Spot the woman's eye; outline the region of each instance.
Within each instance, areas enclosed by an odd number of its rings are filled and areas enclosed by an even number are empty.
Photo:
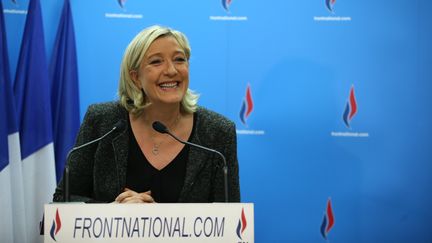
[[[162,60],[158,59],[153,59],[155,60],[151,60],[150,59],[149,64],[154,65],[162,63]]]
[[[187,60],[183,57],[176,57],[175,60],[175,62],[184,62]]]

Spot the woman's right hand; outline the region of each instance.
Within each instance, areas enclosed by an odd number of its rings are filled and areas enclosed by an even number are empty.
[[[153,203],[155,202],[153,198],[151,196],[151,191],[148,191],[140,193],[134,191],[127,188],[126,189],[125,187],[124,192],[120,193],[115,200],[115,202],[120,203]]]

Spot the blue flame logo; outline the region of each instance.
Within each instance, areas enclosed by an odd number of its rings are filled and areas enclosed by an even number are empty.
[[[55,237],[58,233],[61,228],[61,221],[59,213],[57,208],[56,213],[56,215],[54,220],[53,221],[50,231],[50,235],[53,240],[56,241],[56,239]]]
[[[337,0],[325,0],[326,2],[326,6],[328,10],[332,13],[334,13],[334,5],[336,1]]]
[[[122,9],[124,8],[126,1],[127,0],[117,0],[118,2],[118,3]]]
[[[233,0],[222,0],[222,5],[225,10],[225,11],[229,12],[229,6],[231,5],[232,1]]]

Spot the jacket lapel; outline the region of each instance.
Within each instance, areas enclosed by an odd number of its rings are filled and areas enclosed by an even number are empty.
[[[128,138],[127,131],[125,131],[114,139],[112,143],[114,149],[115,155],[115,160],[117,165],[118,177],[119,184],[117,189],[120,193],[126,183],[127,160],[128,154]]]
[[[192,188],[196,177],[199,173],[205,164],[209,162],[210,157],[210,153],[205,152],[201,149],[190,146],[189,151],[188,158],[186,166],[186,173],[183,187],[179,198],[179,202],[183,202],[187,197],[188,199],[188,194]],[[199,137],[200,131],[199,126],[200,128],[200,120],[199,113],[200,115],[199,109],[194,117],[195,121],[195,126],[192,137],[189,141],[196,144],[202,144],[202,143]],[[188,146],[190,145],[185,145]]]
[[[112,142],[117,170],[118,181],[119,183],[116,189],[116,195],[122,192],[126,183],[127,163],[129,147],[129,121],[126,114],[124,121],[126,125],[124,130],[113,139]]]

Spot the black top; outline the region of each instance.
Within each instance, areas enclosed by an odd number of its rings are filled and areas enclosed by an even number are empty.
[[[151,191],[151,195],[156,202],[161,203],[174,203],[178,201],[184,183],[186,170],[186,161],[188,160],[189,146],[185,146],[170,163],[160,170],[153,167],[143,153],[139,146],[130,126],[129,127],[129,131],[131,135],[129,143],[130,147],[127,169],[126,187],[137,192],[142,192]]]

